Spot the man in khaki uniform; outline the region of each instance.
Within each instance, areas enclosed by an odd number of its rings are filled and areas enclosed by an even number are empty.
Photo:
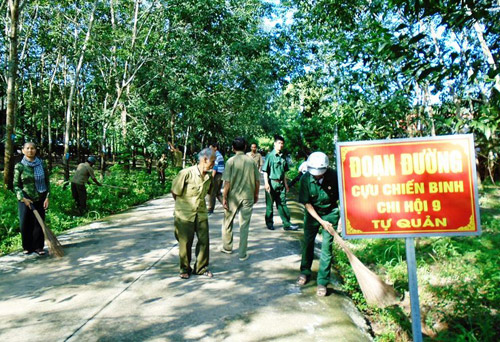
[[[168,144],[171,150],[173,157],[173,166],[176,167],[182,167],[183,161],[183,156],[181,151],[170,142],[168,142]]]
[[[171,192],[175,201],[174,218],[175,236],[179,244],[180,272],[180,276],[183,280],[189,278],[191,273],[211,277],[214,275],[208,270],[209,258],[209,234],[208,215],[205,198],[210,188],[212,179],[210,172],[214,164],[215,159],[215,155],[210,148],[205,148],[198,155],[198,164],[188,168],[181,170],[172,183]],[[191,269],[191,251],[195,233],[198,239],[196,247],[196,259],[194,270]]]
[[[77,167],[72,179],[71,184],[72,195],[77,205],[77,208],[80,214],[81,215],[85,213],[87,209],[87,198],[86,185],[90,177],[98,186],[102,186],[97,180],[94,174],[92,166],[96,163],[96,158],[91,155],[85,163],[80,163]]]
[[[258,148],[256,143],[252,143],[251,146],[251,151],[246,154],[248,156],[252,158],[252,159],[256,164],[259,172],[261,172],[262,167],[263,163],[263,159],[260,153],[258,152],[257,151],[257,147]]]
[[[233,150],[236,154],[227,161],[225,169],[222,178],[224,182],[223,199],[223,205],[225,209],[225,214],[222,229],[222,244],[220,251],[228,254],[232,252],[233,242],[233,222],[236,215],[239,211],[240,238],[239,249],[239,258],[242,262],[248,258],[247,250],[248,234],[250,222],[254,204],[258,201],[258,194],[260,183],[259,173],[256,165],[253,160],[244,154],[246,144],[244,139],[239,137],[234,139],[232,144]]]

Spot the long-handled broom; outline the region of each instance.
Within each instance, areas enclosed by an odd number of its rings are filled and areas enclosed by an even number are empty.
[[[125,187],[121,187],[112,185],[104,184],[100,184],[103,186],[116,189],[125,190],[129,190],[129,189]]]
[[[392,305],[399,301],[396,293],[393,287],[387,284],[383,281],[374,273],[363,264],[353,253],[344,241],[333,228],[334,235],[334,239],[344,251],[346,254],[365,298],[368,304],[378,306],[383,308],[384,307]]]
[[[44,223],[39,213],[33,205],[34,204],[30,203],[30,208],[33,212],[37,220],[42,228],[49,251],[49,254],[54,255],[61,258],[64,254],[63,248],[62,246],[54,234]]]

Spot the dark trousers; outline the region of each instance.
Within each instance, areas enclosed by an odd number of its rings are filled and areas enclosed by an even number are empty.
[[[78,210],[82,213],[87,210],[87,203],[86,205],[87,198],[86,185],[82,184],[71,183],[71,187],[72,195],[77,205]]]
[[[309,277],[311,276],[311,267],[313,262],[315,238],[321,225],[313,218],[306,213],[304,223],[304,231],[302,251],[302,257],[300,269],[301,273]],[[320,261],[317,280],[317,284],[326,286],[329,282],[333,257],[332,249],[333,245],[333,236],[323,228],[322,236],[323,240],[322,241]],[[339,218],[339,209],[334,209],[331,213],[324,215],[320,215],[322,219],[332,223],[335,230],[337,226]]]
[[[207,206],[207,208],[209,212],[213,212],[216,203],[216,199],[221,203],[222,203],[221,192],[222,182],[223,184],[222,177],[222,173],[217,172],[215,176],[212,181],[212,183],[211,192],[207,195],[209,195]]]
[[[28,207],[22,202],[18,202],[18,207],[23,250],[28,250],[26,251],[32,252],[36,250],[42,250],[44,247],[44,236],[43,231],[41,226],[37,220],[32,210]],[[43,220],[45,220],[45,210],[43,207],[43,203],[46,197],[44,194],[39,201],[33,202],[33,206],[36,208]]]
[[[163,185],[165,182],[165,169],[158,169],[158,174],[159,180]]]
[[[270,192],[265,191],[266,201],[266,210],[265,219],[267,227],[273,226],[273,207],[275,202],[278,210],[279,215],[283,223],[283,227],[287,228],[291,226],[290,217],[290,213],[286,203],[286,190],[283,183],[270,180]]]

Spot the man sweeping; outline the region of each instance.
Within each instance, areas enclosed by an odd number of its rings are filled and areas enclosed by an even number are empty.
[[[335,171],[329,168],[329,158],[322,152],[314,152],[309,157],[307,161],[307,172],[302,176],[300,181],[299,202],[305,205],[306,211],[304,221],[304,239],[300,269],[301,273],[297,280],[297,285],[305,285],[309,280],[311,276],[311,270],[314,254],[314,245],[315,237],[319,230],[320,226],[323,228],[322,235],[322,241],[320,262],[317,279],[317,296],[326,296],[327,292],[327,285],[330,279],[332,259],[332,246],[334,239],[334,232],[339,220],[339,210],[337,204],[339,197],[337,175]]]
[[[96,178],[92,167],[96,162],[96,157],[90,156],[85,163],[80,163],[77,167],[72,179],[71,184],[72,195],[76,203],[79,214],[82,215],[87,211],[87,196],[86,185],[90,177],[96,185],[101,186],[100,182]]]

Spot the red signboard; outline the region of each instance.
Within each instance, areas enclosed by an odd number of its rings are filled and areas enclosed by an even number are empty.
[[[337,160],[340,191],[341,215],[345,238],[434,236],[449,235],[480,235],[480,224],[475,165],[474,141],[472,135],[439,136],[441,137],[337,143]]]

